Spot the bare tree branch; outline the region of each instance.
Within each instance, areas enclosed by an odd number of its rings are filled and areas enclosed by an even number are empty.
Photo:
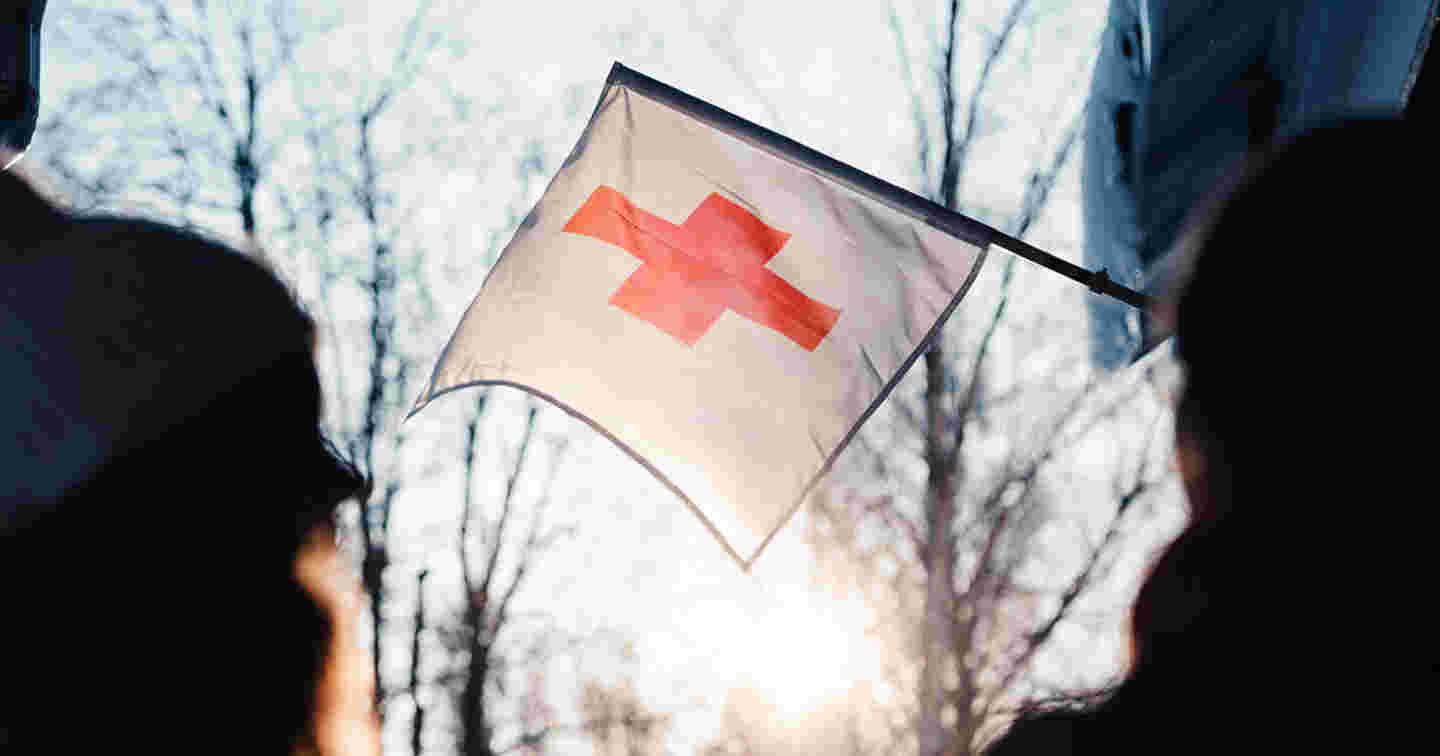
[[[1052,636],[1056,628],[1069,614],[1075,603],[1090,586],[1097,566],[1103,557],[1111,553],[1111,547],[1118,536],[1120,525],[1133,503],[1149,491],[1154,483],[1138,476],[1135,483],[1120,496],[1116,512],[1099,545],[1092,549],[1083,567],[1060,596],[1057,607],[1047,620],[1026,635],[1022,651],[1011,663],[989,698],[992,703],[999,699],[1025,670],[1027,664]]]
[[[414,707],[414,713],[411,724],[411,742],[412,754],[419,756],[423,753],[423,737],[425,729],[426,710],[421,695],[422,682],[421,677],[422,637],[426,628],[425,622],[424,584],[429,572],[423,569],[417,574],[416,601],[412,635],[409,691]]]
[[[482,597],[488,597],[496,578],[499,556],[505,542],[504,536],[511,519],[515,499],[514,495],[517,483],[523,470],[534,437],[538,407],[532,403],[529,407],[521,439],[515,457],[512,468],[507,480],[499,514],[485,542],[490,553],[482,574],[479,592]]]
[[[783,121],[769,94],[763,90],[746,64],[744,52],[736,45],[733,24],[735,14],[732,10],[737,3],[733,0],[729,6],[717,13],[717,17],[730,20],[729,28],[722,28],[719,23],[707,22],[700,14],[696,3],[692,2],[686,5],[693,26],[700,30],[712,52],[723,60],[738,80],[765,111],[775,129],[783,129]]]
[[[922,184],[928,184],[931,168],[929,121],[924,104],[914,80],[909,60],[910,54],[905,39],[902,22],[893,1],[888,9],[889,24],[896,47],[903,85],[910,97],[913,124],[916,133],[917,159]]]

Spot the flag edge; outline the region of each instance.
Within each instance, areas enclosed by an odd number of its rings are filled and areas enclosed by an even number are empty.
[[[744,572],[749,572],[749,566],[730,542],[688,496],[662,472],[626,443],[583,413],[546,392],[529,385],[501,379],[477,379],[445,388],[428,396],[425,407],[437,399],[450,393],[464,389],[483,386],[499,386],[517,389],[545,401],[585,424],[629,456],[679,498],[702,523],[728,554]],[[419,412],[420,407],[410,413]]]
[[[801,492],[796,501],[744,563],[744,570],[748,572],[774,538],[796,514],[821,480],[830,472],[839,456],[859,432],[860,428],[889,396],[918,359],[936,339],[944,325],[967,294],[975,281],[988,258],[989,245],[979,245],[977,257],[965,281],[952,297],[948,305],[938,316],[928,332],[907,357],[833,450],[824,463]]]
[[[984,248],[993,243],[1000,231],[908,190],[820,152],[801,143],[616,62],[606,80],[605,91],[620,86],[699,121],[754,148],[819,175],[859,194],[973,246]]]
[[[596,118],[604,109],[613,89],[611,79],[614,75],[614,68],[606,80],[590,116],[570,152],[552,176],[525,218],[517,226],[487,271],[478,290],[461,316],[435,361],[425,387],[401,422],[407,422],[426,407],[435,399],[447,393],[453,386],[436,392],[435,383],[440,366],[444,364],[471,310],[483,295],[487,284],[513,244],[526,229],[529,217],[535,213],[541,202],[564,172],[577,159],[578,154],[587,143]],[[466,387],[479,384],[469,383],[459,387]]]

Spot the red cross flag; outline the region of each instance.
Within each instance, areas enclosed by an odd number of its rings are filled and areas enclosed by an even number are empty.
[[[414,411],[446,392],[479,384],[516,386],[558,405],[606,435],[670,487],[701,518],[731,555],[747,569],[868,416],[881,402],[963,296],[985,256],[990,229],[616,64],[581,140],[497,261],[445,349]]]

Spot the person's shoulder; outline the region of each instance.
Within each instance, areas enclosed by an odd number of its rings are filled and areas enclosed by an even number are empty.
[[[1077,752],[1078,735],[1091,715],[1078,711],[1063,710],[1021,716],[1004,736],[989,746],[984,752],[984,756],[1058,756]]]

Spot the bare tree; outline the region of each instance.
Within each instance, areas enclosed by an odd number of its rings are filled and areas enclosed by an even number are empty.
[[[1055,492],[1046,483],[1047,472],[1093,429],[1152,400],[1145,381],[1117,387],[1090,381],[1066,390],[1053,374],[992,391],[990,378],[997,342],[1006,338],[1015,259],[1006,259],[991,308],[977,327],[953,323],[925,354],[922,388],[917,395],[898,392],[889,402],[894,419],[889,440],[873,427],[862,435],[855,456],[870,487],[836,486],[815,501],[815,540],[824,549],[841,550],[894,620],[889,630],[902,652],[900,679],[913,686],[913,698],[876,749],[886,751],[903,742],[923,756],[974,753],[1009,712],[1033,699],[1066,693],[1045,688],[1031,673],[1034,659],[1104,577],[1126,517],[1165,474],[1148,465],[1118,473],[1113,499],[1094,503],[1109,513],[1103,536],[1072,547],[1075,554],[1043,580],[1033,576],[1035,561],[1049,556],[1037,535],[1054,517]],[[965,30],[961,3],[947,2],[933,55],[933,84],[914,78],[908,61],[900,68],[909,85],[919,138],[918,167],[935,201],[966,213],[960,188],[985,115],[986,96],[1017,33],[1027,22],[1030,0],[1014,0],[993,28],[981,29],[981,56],[967,93],[957,81],[957,57]],[[1072,155],[1081,120],[1078,113],[1069,117],[1026,181],[1019,207],[1010,217],[1007,231],[1022,238],[1042,215],[1058,175]],[[1010,452],[997,462],[974,452],[983,435],[993,437],[1011,405],[1041,419],[1021,437],[1005,437]],[[892,11],[892,28],[902,55],[909,55],[903,25]],[[912,453],[925,472],[918,481],[908,470]],[[1150,454],[1154,444],[1141,444],[1142,458]]]
[[[425,703],[422,699],[423,682],[422,673],[422,643],[425,637],[426,623],[424,584],[429,570],[422,569],[417,575],[416,596],[416,604],[412,629],[412,635],[409,683],[408,689],[414,706],[414,712],[411,722],[411,752],[417,756],[423,753],[423,747],[426,719]]]
[[[53,25],[62,46],[80,49],[106,64],[105,77],[70,91],[39,128],[42,163],[50,175],[60,179],[73,201],[89,206],[113,204],[122,198],[151,212],[206,226],[229,225],[251,239],[260,227],[258,201],[261,190],[287,139],[288,119],[273,108],[293,72],[297,50],[328,27],[284,0],[244,5],[197,3],[181,6],[156,0],[138,0],[123,6],[66,5],[57,9]]]
[[[466,756],[491,756],[531,744],[545,736],[545,730],[522,732],[516,744],[502,745],[496,742],[499,714],[491,696],[505,693],[509,668],[518,653],[502,637],[515,620],[514,603],[541,555],[568,531],[564,528],[548,526],[545,520],[555,477],[565,457],[567,443],[563,438],[553,442],[542,460],[549,470],[539,474],[531,472],[537,447],[543,444],[537,426],[540,408],[533,400],[528,402],[518,442],[514,444],[501,490],[493,507],[482,507],[477,500],[477,473],[484,456],[480,454],[481,432],[491,406],[489,393],[483,393],[465,429],[464,488],[456,549],[464,596],[455,622],[448,635],[459,669],[451,678],[457,715],[459,751]],[[529,506],[522,506],[522,487],[528,489]],[[517,539],[513,532],[523,528],[524,536]]]
[[[374,136],[375,125],[396,92],[386,87],[355,114],[353,125],[358,137],[355,157],[360,175],[348,177],[350,195],[359,208],[368,237],[369,269],[360,283],[367,295],[369,310],[369,338],[368,381],[359,429],[347,440],[351,452],[366,473],[378,479],[377,449],[385,421],[403,410],[410,395],[409,379],[416,365],[396,348],[396,295],[399,276],[394,225],[387,224],[382,214],[390,202],[380,183]],[[398,462],[405,435],[397,431],[392,443],[392,470],[387,470],[373,497],[359,501],[363,585],[370,598],[372,625],[372,655],[376,673],[378,703],[383,704],[386,694],[382,673],[385,596],[384,573],[390,562],[387,540],[393,503],[403,484]]]
[[[577,708],[582,718],[584,730],[594,746],[596,756],[656,756],[663,753],[662,741],[665,731],[670,727],[670,717],[653,712],[635,690],[632,683],[626,680],[614,685],[606,685],[593,681],[583,684]]]
[[[412,333],[431,326],[430,312],[404,303],[423,300],[427,288],[419,279],[426,242],[412,220],[427,195],[404,190],[414,146],[390,138],[401,102],[427,70],[428,60],[440,43],[429,3],[422,3],[403,22],[397,45],[376,73],[347,89],[329,86],[335,77],[296,77],[291,91],[296,109],[303,115],[303,148],[313,172],[311,182],[277,189],[276,202],[290,221],[287,231],[294,235],[308,225],[316,245],[308,252],[319,279],[318,298],[334,329],[346,325],[336,320],[329,301],[344,287],[360,295],[365,307],[362,327],[332,340],[332,359],[338,399],[346,413],[336,421],[336,431],[350,456],[377,485],[370,497],[358,501],[354,530],[359,542],[362,583],[370,599],[370,635],[378,708],[401,689],[384,679],[388,596],[385,571],[392,565],[390,531],[394,504],[414,473],[403,460],[409,434],[401,421],[415,392],[422,356],[401,339],[401,319]],[[356,392],[345,380],[347,367],[363,375],[363,388]]]
[[[754,98],[764,110],[772,128],[780,129],[784,125],[779,110],[767,95],[745,61],[745,53],[736,40],[736,24],[739,8],[743,0],[730,0],[722,8],[706,7],[703,13],[698,3],[692,2],[685,6],[690,17],[691,25],[702,34],[708,47],[727,67],[750,96]]]

